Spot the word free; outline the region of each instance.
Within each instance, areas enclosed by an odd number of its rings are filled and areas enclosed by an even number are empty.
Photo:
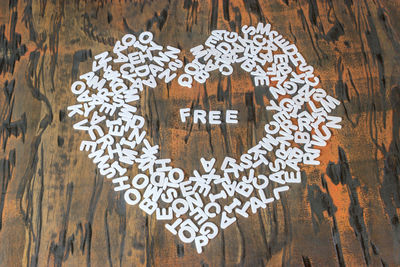
[[[187,118],[193,116],[193,123],[196,124],[200,123],[202,124],[206,124],[208,120],[209,124],[220,124],[223,122],[231,124],[237,124],[238,122],[238,111],[236,110],[226,110],[224,115],[222,111],[216,110],[209,110],[211,111],[200,110],[196,109],[192,110],[189,108],[182,108],[184,109],[180,109],[180,117],[182,122],[185,123],[187,120]]]

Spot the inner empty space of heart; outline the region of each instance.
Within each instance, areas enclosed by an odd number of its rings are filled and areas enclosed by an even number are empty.
[[[269,102],[266,93],[268,88],[262,87],[254,87],[249,74],[239,71],[228,77],[218,74],[210,79],[204,84],[194,83],[192,88],[182,88],[174,81],[168,89],[166,86],[147,93],[147,107],[144,115],[146,119],[148,134],[153,143],[160,145],[160,158],[171,158],[173,166],[181,168],[189,175],[192,169],[201,169],[200,158],[216,158],[218,166],[223,160],[227,156],[237,159],[250,148],[254,146],[263,135],[265,123],[269,120],[265,107]],[[226,123],[227,111],[237,111],[236,116],[229,116],[238,122]],[[219,124],[210,123],[210,112],[218,115],[214,121],[220,121]],[[186,110],[183,117],[186,121],[182,121],[182,109]]]

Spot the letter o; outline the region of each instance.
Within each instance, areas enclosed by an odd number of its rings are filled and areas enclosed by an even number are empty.
[[[131,189],[126,190],[124,194],[124,198],[127,204],[131,205],[135,205],[140,202],[141,198],[140,192],[137,190],[133,188],[129,188]],[[131,198],[132,194],[135,198],[133,199]]]
[[[79,95],[84,92],[86,88],[86,84],[84,82],[80,81],[76,81],[72,84],[71,89],[72,93],[76,95]],[[77,90],[77,86],[80,86],[79,90]]]
[[[181,228],[180,228],[178,233],[179,237],[180,238],[182,242],[186,243],[190,243],[194,241],[196,234],[194,230],[192,228],[188,227],[183,227]],[[185,234],[185,232],[189,233],[190,236],[188,238]]]
[[[149,179],[147,175],[143,174],[137,174],[132,180],[132,186],[138,189],[142,189],[146,187],[148,185],[149,181]],[[143,182],[139,184],[139,180],[142,179],[143,179]]]
[[[173,183],[178,184],[184,180],[184,173],[181,169],[177,168],[175,168],[169,171],[168,177],[169,181]],[[178,179],[175,179],[175,173],[179,174],[178,175]]]
[[[137,38],[133,35],[131,34],[127,34],[122,37],[122,42],[124,46],[131,46],[135,43],[136,39]]]
[[[144,44],[147,44],[151,42],[153,38],[153,34],[150,32],[146,31],[142,33],[139,36],[139,41]]]

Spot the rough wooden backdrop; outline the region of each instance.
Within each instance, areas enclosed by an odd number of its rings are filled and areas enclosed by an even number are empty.
[[[0,85],[3,89],[0,98],[0,266],[368,266],[400,266],[400,185],[399,181],[400,69],[400,2],[396,0],[252,0],[236,1],[228,0],[112,1],[0,0]],[[184,52],[196,44],[203,43],[213,29],[239,30],[242,24],[255,24],[267,21],[280,33],[296,44],[308,62],[314,66],[324,88],[343,103],[335,113],[343,117],[343,129],[335,132],[329,144],[322,152],[322,166],[306,168],[303,183],[294,186],[277,202],[247,219],[240,219],[211,242],[199,256],[192,245],[184,245],[151,216],[147,216],[136,207],[127,206],[108,180],[97,173],[95,165],[78,148],[82,137],[71,128],[75,121],[66,116],[66,107],[75,102],[69,86],[82,73],[89,72],[93,55],[110,49],[124,34],[152,30],[157,42],[181,47]],[[261,133],[268,96],[263,90],[255,90],[248,77],[238,74],[230,79],[216,75],[205,85],[196,85],[193,89],[180,88],[176,83],[146,91],[141,99],[142,111],[147,120],[147,128],[153,142],[160,144],[163,157],[171,157],[176,165],[188,171],[199,167],[198,159],[202,156],[220,158],[226,154],[237,156],[256,142]],[[240,111],[240,124],[235,127],[195,127],[188,129],[177,120],[178,109],[192,105],[206,109],[234,107]]]

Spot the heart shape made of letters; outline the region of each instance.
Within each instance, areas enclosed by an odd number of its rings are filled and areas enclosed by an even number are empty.
[[[99,171],[116,185],[114,191],[124,191],[124,198],[127,204],[136,205],[149,215],[155,214],[157,220],[165,220],[167,229],[185,243],[194,243],[199,254],[210,240],[216,237],[220,228],[225,229],[236,221],[236,215],[248,217],[249,212],[256,213],[259,209],[280,198],[281,193],[289,190],[289,184],[301,182],[300,165],[318,165],[319,147],[325,146],[331,135],[331,128],[340,129],[340,117],[329,115],[340,102],[327,94],[324,89],[318,88],[319,80],[314,74],[314,68],[307,64],[295,45],[286,40],[268,24],[260,23],[256,26],[242,26],[241,33],[218,30],[213,31],[204,44],[193,47],[190,51],[194,58],[191,62],[184,64],[180,58],[181,50],[171,46],[164,47],[156,43],[151,32],[143,32],[139,35],[127,34],[114,44],[113,57],[106,51],[95,56],[91,71],[82,75],[70,87],[78,102],[68,107],[69,117],[78,115],[84,118],[72,126],[77,130],[87,132],[91,140],[81,141],[80,150],[90,152],[88,155],[98,167]],[[169,83],[177,77],[179,86],[191,88],[194,82],[205,83],[210,76],[210,72],[217,71],[226,76],[232,75],[234,64],[249,73],[255,85],[264,87],[273,97],[266,109],[274,113],[273,120],[265,124],[265,135],[252,147],[237,160],[226,156],[220,165],[216,167],[216,159],[201,159],[202,170],[193,170],[191,174],[171,165],[171,159],[159,158],[159,145],[150,143],[144,130],[145,120],[139,113],[135,104],[140,98],[140,92],[156,88],[158,82]],[[136,163],[140,173],[131,178],[126,175],[127,169]],[[177,73],[182,68],[184,73]]]

